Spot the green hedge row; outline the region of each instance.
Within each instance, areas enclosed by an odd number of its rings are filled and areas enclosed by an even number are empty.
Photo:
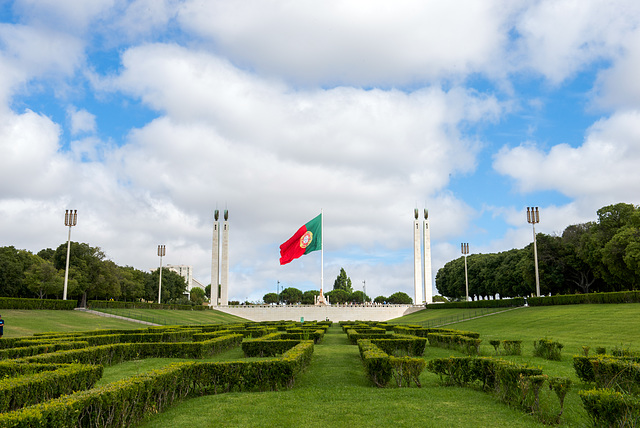
[[[404,386],[408,387],[414,382],[419,388],[421,385],[419,377],[426,365],[426,361],[422,358],[402,357],[396,357],[389,355],[373,343],[368,339],[362,339],[357,342],[359,347],[360,355],[367,374],[372,383],[379,387],[383,387],[387,385],[392,378],[395,379],[396,385],[400,387]]]
[[[559,305],[582,304],[600,304],[609,303],[613,304],[622,303],[640,303],[640,291],[623,291],[621,292],[597,293],[566,295],[559,295],[544,297],[530,297],[526,300],[529,306],[544,306]]]
[[[594,382],[597,389],[614,389],[623,393],[640,394],[640,365],[634,357],[627,358],[601,355],[596,357],[576,356],[573,357],[573,365],[577,376],[584,382]]]
[[[422,337],[427,337],[429,333],[446,334],[453,334],[477,339],[480,335],[479,333],[475,332],[451,329],[439,328],[426,328],[416,325],[403,325],[401,326],[397,325],[393,327],[393,331],[398,334],[404,334]]]
[[[77,304],[76,300],[39,299],[18,298],[0,297],[0,309],[15,309],[38,310],[46,309],[49,310],[72,310],[76,308]]]
[[[290,339],[282,340],[264,340],[256,339],[254,340],[246,340],[242,342],[241,346],[244,353],[245,357],[270,357],[283,354],[301,342],[301,340]]]
[[[457,350],[468,355],[477,355],[479,352],[479,348],[482,341],[481,339],[473,338],[467,336],[456,334],[451,334],[429,333],[427,337],[430,346],[440,347],[441,348]]]
[[[533,356],[545,358],[545,359],[555,361],[561,361],[561,351],[564,346],[561,343],[546,339],[540,339],[533,342],[534,346]]]
[[[44,426],[67,427],[118,427],[134,425],[147,415],[158,413],[178,400],[190,396],[235,390],[272,390],[281,387],[291,387],[297,375],[309,362],[313,353],[313,343],[310,341],[301,343],[287,352],[280,358],[255,362],[236,362],[202,363],[189,362],[173,364],[167,367],[103,386],[69,395],[11,412],[0,413],[0,427],[23,427]]]
[[[395,356],[423,356],[427,342],[427,339],[418,337],[406,336],[402,337],[398,335],[394,335],[393,338],[385,339],[370,339],[371,342],[387,354]]]
[[[91,347],[75,350],[61,351],[22,358],[14,361],[32,363],[70,363],[77,362],[87,364],[101,364],[106,366],[131,360],[157,357],[172,358],[202,358],[216,354],[241,344],[242,334],[233,334],[199,342],[135,343],[117,343]]]
[[[496,355],[502,354],[503,355],[521,355],[522,351],[521,350],[521,346],[522,340],[490,340],[489,342],[494,348],[496,352]],[[498,350],[501,344],[503,347],[503,351]]]
[[[556,421],[562,413],[564,405],[564,399],[571,386],[571,381],[567,378],[554,378],[543,375],[541,369],[488,357],[451,357],[430,360],[427,365],[427,370],[439,375],[442,382],[447,385],[468,386],[479,384],[483,390],[495,393],[503,402],[514,405],[534,413],[539,412],[539,395],[545,382],[549,384],[549,390],[555,393],[560,403],[560,413],[553,416]]]
[[[621,393],[612,389],[594,389],[592,390],[581,390],[578,393],[588,414],[592,420],[595,426],[610,427],[635,427],[640,426],[640,400],[637,396]]]
[[[440,309],[463,308],[495,308],[514,307],[525,306],[525,298],[517,298],[507,299],[485,300],[467,301],[457,302],[441,303],[427,304],[426,309]]]
[[[201,305],[192,305],[164,304],[140,302],[105,301],[101,300],[91,300],[87,302],[87,307],[91,309],[106,309],[110,308],[123,309],[161,309],[184,310],[194,310],[198,311],[211,309],[209,306]]]
[[[18,409],[55,398],[65,394],[70,394],[76,391],[90,389],[102,377],[103,365],[89,365],[71,364],[52,371],[46,371],[7,378],[0,380],[0,413]]]
[[[391,337],[385,333],[387,332],[381,333],[359,333],[355,330],[349,328],[346,332],[348,337],[351,344],[356,345],[360,339],[381,339]]]
[[[315,345],[321,343],[324,337],[325,332],[324,328],[319,330],[312,331],[310,330],[306,330],[302,332],[289,332],[289,331],[281,333],[281,338],[284,339],[310,340],[313,340]]]
[[[38,344],[36,345],[4,349],[0,350],[0,359],[14,359],[55,352],[65,350],[70,350],[86,348],[90,344],[86,341],[72,341],[62,342],[59,341],[55,342],[51,342]]]
[[[27,364],[21,363],[11,360],[6,360],[4,361],[0,361],[0,378],[6,378],[29,374],[38,373],[44,371],[51,371],[66,366],[66,364]]]

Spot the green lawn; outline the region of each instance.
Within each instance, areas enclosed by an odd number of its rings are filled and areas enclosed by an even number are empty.
[[[101,329],[134,329],[141,328],[143,325],[139,323],[104,317],[79,311],[45,310],[16,310],[2,309],[0,314],[5,322],[4,329],[4,337],[9,338],[23,336],[29,336],[35,333],[49,332],[53,331],[60,332],[81,331]]]
[[[100,312],[122,316],[163,325],[207,324],[220,323],[224,323],[247,322],[248,320],[240,317],[215,310],[194,311],[178,310],[154,309],[99,309]]]

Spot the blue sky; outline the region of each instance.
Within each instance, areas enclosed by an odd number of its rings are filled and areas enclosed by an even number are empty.
[[[281,268],[277,247],[322,209],[325,216],[324,289],[330,288],[341,267],[373,297],[403,291],[413,296],[412,219],[414,207],[430,209],[433,271],[460,255],[460,242],[469,242],[471,253],[502,251],[527,245],[532,237],[525,215],[527,205],[541,207],[540,232],[560,234],[567,225],[594,220],[597,208],[616,202],[640,203],[640,80],[640,4],[636,1],[419,1],[237,2],[181,0],[16,0],[0,4],[0,243],[34,251],[59,245],[67,239],[62,217],[67,207],[80,211],[71,239],[101,247],[115,263],[147,269],[157,266],[156,245],[167,245],[166,263],[193,265],[197,280],[209,284],[213,209],[230,209],[231,299],[259,300],[279,283],[305,290],[320,287],[320,255],[315,252]]]

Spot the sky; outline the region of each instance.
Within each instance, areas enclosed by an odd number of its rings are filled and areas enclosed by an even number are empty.
[[[403,291],[413,297],[413,210],[429,209],[433,272],[460,255],[460,242],[469,243],[471,255],[526,247],[532,240],[532,226],[526,222],[526,206],[540,207],[539,233],[560,234],[569,225],[595,220],[598,208],[620,202],[640,204],[640,7],[638,0],[447,1],[241,0],[232,2],[212,0],[2,0],[0,10],[0,244],[34,252],[66,243],[65,209],[78,209],[78,220],[70,239],[101,248],[115,263],[145,270],[158,267],[157,244],[167,245],[163,263],[191,265],[199,282],[210,284],[213,211],[229,210],[230,258],[229,300],[256,301],[279,286],[319,290],[322,273],[327,291],[343,267],[355,286],[373,297]],[[278,246],[322,211],[324,218],[324,251],[311,253],[280,267]]]

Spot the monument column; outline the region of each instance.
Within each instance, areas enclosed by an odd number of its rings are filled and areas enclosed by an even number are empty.
[[[430,232],[428,215],[428,211],[426,208],[424,211],[424,220],[423,224],[424,234],[424,244],[423,242],[424,250],[424,302],[428,304],[433,302],[432,293],[432,272],[431,259],[430,236]]]
[[[229,233],[228,214],[228,210],[224,210],[224,221],[222,227],[222,241],[220,282],[221,286],[220,299],[220,305],[227,306],[228,304],[228,286],[229,264],[228,250],[229,244]]]
[[[417,207],[414,212],[414,216],[415,218],[413,227],[414,237],[414,304],[419,304],[423,302],[422,297],[422,278],[421,267],[422,261],[420,244],[421,230],[419,220],[419,212]]]
[[[219,282],[220,261],[219,260],[219,239],[220,233],[218,220],[219,216],[219,211],[216,209],[214,213],[213,235],[212,242],[211,278],[211,287],[210,306],[218,306],[219,302],[218,288]]]

